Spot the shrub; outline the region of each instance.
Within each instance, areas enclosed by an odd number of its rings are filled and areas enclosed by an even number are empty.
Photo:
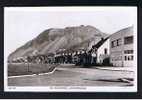
[[[108,57],[104,59],[102,65],[105,66],[110,66],[111,65],[110,62],[110,58]]]

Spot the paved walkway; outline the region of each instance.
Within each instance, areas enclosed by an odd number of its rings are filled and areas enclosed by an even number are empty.
[[[120,71],[134,71],[135,69],[135,67],[111,67],[108,66],[104,67],[96,67],[94,68],[107,70]]]
[[[135,67],[131,66],[132,67],[120,67],[122,66],[118,67],[114,66],[113,67],[109,66],[93,66],[89,68],[95,69],[94,68],[106,70],[119,71],[135,71]],[[79,68],[81,66],[75,66],[75,64],[60,64],[60,66],[67,68]]]

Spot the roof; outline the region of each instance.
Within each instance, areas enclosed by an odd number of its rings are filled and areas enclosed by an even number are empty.
[[[98,49],[109,37],[106,38],[101,40],[96,44],[92,46],[93,49],[96,48]]]
[[[133,30],[133,26],[128,26],[130,27],[124,28],[110,35],[110,37],[116,34],[117,34],[124,33],[122,34],[126,33],[131,32],[129,31]]]

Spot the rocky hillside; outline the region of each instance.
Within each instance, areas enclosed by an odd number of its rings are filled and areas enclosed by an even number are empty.
[[[102,38],[107,36],[108,35],[102,32],[98,29],[92,26],[88,25],[87,26],[81,25],[82,26],[71,27],[67,27],[63,29],[54,28],[48,29],[39,34],[37,37],[30,41],[25,44],[9,55],[8,59],[11,60],[14,58],[24,56],[33,54],[36,51],[38,51],[39,54],[46,54],[55,52],[60,49],[68,49],[72,48],[74,49],[79,48],[83,48],[87,49],[89,45],[93,41],[97,42],[98,41]]]

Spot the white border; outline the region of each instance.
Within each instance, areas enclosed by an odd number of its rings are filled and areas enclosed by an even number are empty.
[[[134,59],[135,70],[134,68],[135,73],[135,77],[134,86],[130,87],[118,87],[111,86],[113,87],[107,86],[88,86],[84,87],[83,85],[82,89],[76,89],[79,88],[81,87],[75,86],[77,88],[75,89],[69,89],[73,87],[74,86],[62,87],[67,89],[54,89],[58,86],[44,87],[37,87],[33,86],[23,87],[8,86],[7,79],[7,60],[5,56],[6,56],[6,52],[4,52],[4,90],[6,92],[18,92],[16,91],[23,92],[137,92],[137,18],[134,26],[134,30],[135,36],[134,41],[134,56],[135,54]],[[111,7],[98,6],[96,7],[5,7],[4,10],[11,10],[20,11],[18,10],[27,11],[58,11],[100,11],[105,9],[109,9],[113,10],[113,9],[112,5]],[[122,7],[122,9],[126,6],[115,6],[118,7],[118,10],[121,10]],[[137,11],[137,7],[134,7],[136,10]],[[4,41],[5,39],[6,38],[4,34]],[[5,21],[7,19],[4,19],[4,23]],[[4,51],[5,51],[5,45],[4,47]],[[100,9],[95,9],[98,8]],[[5,31],[5,26],[4,29]],[[5,40],[4,43],[6,42]],[[137,14],[137,12],[135,13]]]

